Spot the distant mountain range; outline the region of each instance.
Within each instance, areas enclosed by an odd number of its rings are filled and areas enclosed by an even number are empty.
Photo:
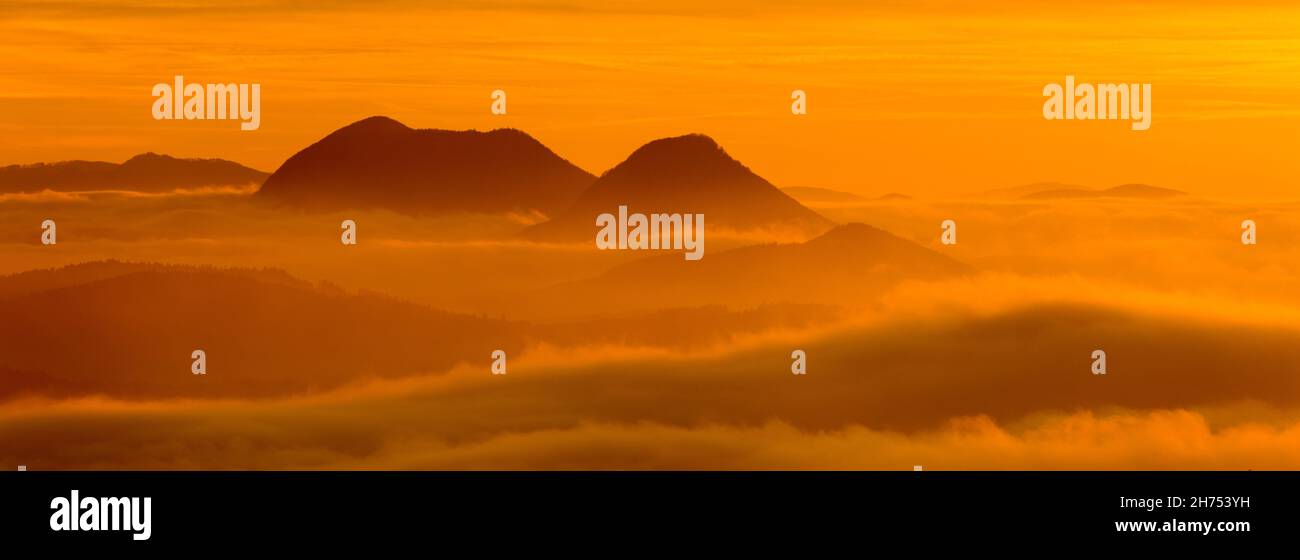
[[[596,178],[564,159],[524,132],[512,129],[500,129],[487,132],[414,129],[387,117],[376,116],[345,126],[290,157],[265,182],[254,198],[279,205],[318,210],[333,210],[351,208],[383,208],[411,214],[435,214],[455,212],[492,213],[535,210],[550,215],[569,206]]]
[[[615,213],[620,205],[626,205],[629,212],[656,213],[703,213],[708,227],[735,230],[782,229],[814,234],[825,231],[834,224],[798,202],[730,156],[712,139],[704,135],[694,134],[656,140],[637,149],[627,159],[605,173],[580,195],[572,206],[549,221],[531,227],[524,235],[537,239],[552,240],[588,239],[594,235],[596,217],[602,213]]]
[[[344,126],[290,157],[272,175],[220,159],[181,159],[147,152],[119,164],[83,160],[0,167],[0,193],[41,191],[120,190],[159,192],[198,187],[261,184],[253,199],[275,206],[316,211],[377,208],[418,215],[525,212],[549,219],[525,229],[523,237],[543,241],[578,241],[594,236],[596,216],[627,206],[630,213],[703,213],[710,230],[794,232],[806,238],[828,231],[835,224],[806,206],[911,199],[896,192],[872,200],[852,193],[813,187],[777,188],[735,159],[708,136],[696,134],[654,140],[638,148],[621,163],[597,177],[575,166],[524,132],[513,129],[455,131],[411,128],[388,117],[375,116]],[[1066,183],[1037,183],[985,192],[984,196],[1032,200],[1103,198],[1163,199],[1186,195],[1182,191],[1133,183],[1100,190]]]
[[[1056,182],[1036,182],[1036,183],[991,189],[976,194],[986,197],[1009,198],[1019,198],[1041,192],[1057,190],[1065,190],[1088,189],[1080,185]]]
[[[1031,200],[1090,198],[1108,198],[1161,199],[1183,196],[1188,194],[1182,191],[1143,184],[1126,184],[1098,190],[1082,188],[1046,190],[1025,195],[1022,199]]]
[[[145,192],[165,192],[173,190],[217,186],[244,186],[260,184],[269,175],[231,161],[216,159],[182,159],[154,153],[145,153],[133,157],[120,164],[97,161],[69,161],[0,167],[0,193],[37,192],[44,190],[64,191],[127,190]]]
[[[315,211],[375,208],[417,214],[536,212],[550,220],[530,229],[526,235],[545,240],[573,240],[591,237],[596,216],[626,205],[632,213],[704,213],[709,227],[736,230],[792,230],[814,236],[834,225],[737,162],[708,136],[692,135],[655,140],[634,151],[627,159],[597,178],[561,157],[528,134],[511,128],[484,132],[411,128],[391,118],[375,116],[344,126],[291,156],[272,175],[223,160],[180,159],[152,153],[142,154],[121,164],[82,161],[0,167],[0,192],[30,192],[44,190],[128,190],[151,192],[208,186],[261,184],[253,199],[274,206]]]
[[[1053,182],[1040,182],[1012,187],[989,190],[983,194],[997,197],[1036,200],[1096,198],[1164,199],[1187,195],[1186,192],[1144,184],[1130,183],[1104,189],[1096,189],[1073,184]]]

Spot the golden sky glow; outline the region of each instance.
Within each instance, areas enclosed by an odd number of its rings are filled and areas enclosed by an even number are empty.
[[[236,4],[84,2],[8,2],[0,11],[0,164],[77,159],[121,160],[145,150],[190,157],[224,157],[269,171],[298,150],[346,123],[380,113],[420,128],[522,128],[590,172],[601,173],[650,139],[690,132],[710,134],[736,157],[778,185],[811,185],[874,194],[897,191],[923,196],[956,194],[1049,179],[1095,186],[1143,182],[1224,198],[1293,199],[1300,174],[1300,8],[1280,2],[1240,3],[1160,2],[1137,8],[1118,1],[1054,7],[1015,2],[977,9],[943,1],[901,7],[835,3],[571,2],[449,3],[436,8],[405,2]],[[150,87],[177,74],[203,82],[258,82],[263,89],[261,130],[243,133],[229,122],[155,121],[150,116]],[[1153,83],[1154,117],[1150,131],[1134,132],[1123,122],[1044,121],[1041,87],[1068,74],[1085,81]],[[489,93],[498,87],[509,93],[509,116],[491,116]],[[791,89],[808,91],[809,115],[796,117],[788,111]]]

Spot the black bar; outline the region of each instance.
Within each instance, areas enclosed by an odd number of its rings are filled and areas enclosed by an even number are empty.
[[[10,472],[0,473],[5,500],[0,525],[16,541],[51,549],[84,545],[117,550],[194,550],[210,544],[238,547],[275,543],[308,549],[380,542],[390,545],[437,546],[444,552],[531,544],[542,549],[581,545],[588,534],[649,546],[694,542],[855,546],[878,550],[885,542],[903,545],[971,537],[1012,544],[1031,542],[1146,544],[1180,547],[1247,544],[1290,539],[1298,527],[1291,506],[1300,495],[1300,474],[1287,472],[438,472]],[[150,538],[134,541],[132,531],[53,531],[51,501],[76,489],[81,497],[151,497]],[[1232,522],[1235,532],[1118,532],[1116,521]],[[1206,501],[1205,507],[1122,508],[1121,498],[1162,498],[1247,498],[1248,504]]]

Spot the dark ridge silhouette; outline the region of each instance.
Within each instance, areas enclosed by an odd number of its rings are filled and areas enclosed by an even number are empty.
[[[1046,190],[1025,195],[1021,198],[1029,200],[1071,199],[1076,198],[1122,198],[1145,199],[1163,199],[1183,196],[1188,194],[1182,191],[1143,184],[1125,184],[1101,190],[1097,190],[1082,188]]]
[[[31,393],[55,396],[104,394],[127,399],[162,397],[263,397],[308,393],[374,377],[392,377],[443,372],[460,361],[481,361],[497,347],[513,354],[523,349],[521,327],[504,321],[443,312],[377,295],[358,295],[317,287],[276,270],[238,270],[107,262],[5,277],[0,284],[7,294],[0,303],[0,369],[20,374],[0,376],[0,399]],[[208,376],[198,378],[190,373],[191,352],[197,348],[207,353]]]
[[[836,227],[818,237],[803,243],[758,245],[707,254],[701,261],[688,262],[678,253],[655,256],[621,265],[595,278],[559,285],[507,299],[506,306],[520,312],[572,313],[580,316],[584,311],[631,312],[670,306],[691,306],[722,302],[738,307],[777,303],[840,305],[850,302],[864,302],[871,296],[901,281],[945,279],[973,273],[973,268],[923,246],[868,225],[853,223]]]
[[[207,272],[251,278],[262,282],[285,285],[309,290],[313,287],[311,283],[295,278],[281,269],[224,268],[208,266],[174,265],[153,263],[111,260],[93,261],[53,268],[37,269],[0,276],[0,300],[60,288],[70,287],[144,271],[156,271]]]
[[[245,269],[98,260],[59,268],[35,270],[0,277],[0,311],[6,319],[0,326],[0,401],[26,395],[61,397],[100,394],[122,399],[251,397],[262,398],[310,393],[370,379],[441,373],[459,362],[484,365],[492,350],[500,348],[517,358],[529,340],[563,345],[608,344],[664,345],[697,349],[724,342],[731,336],[773,328],[792,328],[839,316],[838,307],[776,304],[733,312],[717,305],[655,310],[641,315],[604,318],[580,323],[527,323],[445,312],[376,294],[353,294],[331,285],[306,282],[278,269]],[[200,348],[208,354],[209,377],[196,379],[189,372],[190,352]]]
[[[1037,304],[993,314],[956,315],[946,320],[900,317],[878,326],[854,329],[806,341],[810,375],[819,375],[817,384],[789,383],[791,345],[782,341],[714,359],[646,359],[605,368],[577,365],[564,373],[500,385],[492,393],[458,394],[421,406],[430,409],[453,405],[476,411],[503,402],[512,415],[530,419],[562,417],[566,414],[591,422],[645,422],[670,425],[709,424],[723,415],[739,425],[761,425],[775,417],[805,430],[836,430],[855,425],[907,431],[935,429],[957,417],[986,414],[1002,422],[1012,422],[1048,412],[1108,409],[1173,409],[1211,406],[1253,400],[1288,408],[1300,403],[1300,334],[1287,327],[1250,325],[1226,337],[1221,324],[1069,303]],[[1127,360],[1101,383],[1089,373],[1089,352],[1098,346]]]
[[[850,193],[836,190],[814,187],[794,186],[782,188],[781,191],[802,203],[810,203],[827,202],[836,203],[859,202],[867,200],[863,197]]]
[[[530,227],[523,235],[531,238],[547,240],[574,240],[594,238],[596,217],[603,213],[616,213],[619,205],[627,205],[629,213],[704,213],[706,226],[734,230],[789,229],[812,234],[821,233],[833,225],[830,221],[799,203],[731,157],[708,136],[695,134],[653,141],[639,148],[624,161],[605,173],[580,196],[573,206],[550,221]]]
[[[881,201],[903,201],[912,200],[913,197],[900,193],[892,192],[881,196],[875,199]]]
[[[135,156],[121,164],[81,160],[0,167],[0,193],[37,192],[44,190],[63,191],[122,190],[145,192],[165,192],[174,190],[218,186],[243,186],[260,184],[269,174],[230,161],[219,159],[183,159],[150,152]]]
[[[345,126],[292,156],[265,181],[255,198],[272,203],[312,210],[334,210],[352,208],[382,208],[410,214],[435,214],[461,212],[492,213],[535,210],[550,215],[569,205],[596,178],[560,157],[532,137],[516,129],[498,129],[487,132],[413,129],[388,117],[376,116]]]

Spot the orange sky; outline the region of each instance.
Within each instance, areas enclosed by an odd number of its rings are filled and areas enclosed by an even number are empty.
[[[1057,180],[1095,186],[1144,182],[1220,197],[1295,199],[1300,176],[1300,8],[1281,2],[1156,2],[1137,8],[1115,0],[1051,8],[1020,1],[976,9],[953,2],[925,2],[906,7],[862,6],[863,2],[541,2],[447,3],[435,9],[412,2],[336,2],[224,3],[212,9],[193,2],[18,1],[0,6],[0,164],[71,159],[121,160],[145,150],[192,157],[224,157],[270,171],[288,156],[337,127],[372,114],[386,114],[415,127],[467,128],[519,127],[591,172],[601,173],[649,139],[689,132],[709,133],[741,161],[778,185],[812,185],[876,194],[892,191],[937,196],[1042,180]],[[1149,131],[1133,132],[1122,122],[1044,121],[1041,87],[1072,73],[1082,81],[1152,82],[1155,114]],[[150,87],[177,74],[203,82],[258,82],[263,89],[261,130],[242,133],[233,122],[152,120]],[[791,116],[788,99],[793,88],[809,92],[809,115]],[[507,90],[510,115],[489,115],[489,91]]]

